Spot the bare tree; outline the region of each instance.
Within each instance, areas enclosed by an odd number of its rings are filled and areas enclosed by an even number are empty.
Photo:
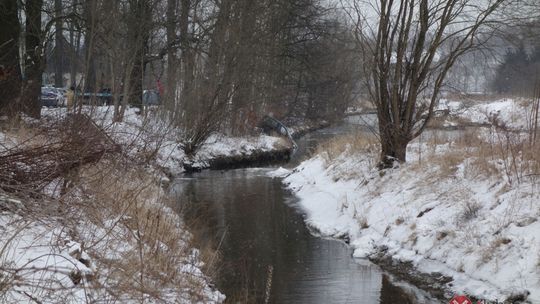
[[[353,1],[348,11],[355,23],[357,41],[363,56],[363,68],[368,77],[366,86],[372,101],[377,109],[381,150],[380,168],[391,167],[395,160],[402,162],[406,161],[406,149],[409,142],[421,134],[432,116],[447,74],[458,58],[482,43],[485,35],[480,35],[487,24],[491,23],[495,12],[510,0],[488,0],[484,1],[462,0],[404,0],[400,1],[384,0],[376,1]]]
[[[41,108],[39,99],[43,72],[45,67],[45,58],[43,54],[44,45],[43,40],[44,36],[42,28],[42,12],[43,0],[36,0],[25,2],[26,21],[25,42],[24,74],[20,106],[21,111],[34,118],[40,118]]]
[[[95,92],[96,88],[95,53],[95,46],[98,33],[97,30],[99,20],[98,9],[99,5],[98,0],[83,0],[83,5],[84,35],[84,77],[83,75],[84,83],[84,87],[80,88],[85,92]],[[82,110],[83,99],[78,101],[78,112],[80,113]]]
[[[20,26],[18,18],[17,0],[0,1],[0,116],[5,115],[12,116],[16,110],[15,107],[20,91],[20,80],[19,51],[19,46],[18,42],[20,33]]]
[[[176,78],[178,59],[176,54],[177,50],[171,46],[175,44],[177,39],[177,14],[178,0],[167,0],[166,23],[166,33],[167,43],[169,47],[167,51],[167,87],[164,102],[165,109],[170,118],[172,118],[172,114],[175,113],[176,97]]]
[[[64,24],[63,15],[63,9],[61,0],[55,0],[54,3],[55,16],[56,20],[55,27],[55,48],[54,52],[55,62],[55,87],[63,87],[64,85],[63,77],[64,67],[64,51],[63,22]]]
[[[146,62],[145,57],[148,52],[148,45],[150,37],[152,18],[152,4],[151,0],[129,0],[129,13],[127,21],[127,32],[129,45],[134,51],[134,59],[130,77],[130,88],[128,97],[130,102],[136,106],[140,107],[141,111],[143,110],[142,104],[143,86],[143,78],[146,68]]]

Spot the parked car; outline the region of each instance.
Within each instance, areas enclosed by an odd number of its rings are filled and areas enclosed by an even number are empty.
[[[64,99],[62,93],[59,92],[56,88],[48,87],[41,87],[41,94],[40,98],[41,106],[51,107],[55,107],[61,105],[62,105],[63,99]]]
[[[142,102],[144,106],[159,105],[160,103],[160,96],[158,91],[154,90],[144,90],[143,93]]]

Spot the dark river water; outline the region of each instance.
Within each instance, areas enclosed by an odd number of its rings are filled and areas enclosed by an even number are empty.
[[[276,168],[260,168],[223,171],[206,171],[176,179],[173,187],[178,204],[183,211],[188,222],[192,219],[198,219],[198,230],[202,230],[202,237],[211,239],[221,255],[216,283],[218,289],[227,295],[229,303],[422,303],[426,302],[424,293],[401,282],[395,282],[375,265],[367,261],[352,258],[352,251],[344,242],[315,236],[304,224],[304,215],[297,207],[297,199],[282,184],[280,179],[268,177],[267,173]],[[351,132],[351,126],[347,124],[339,127],[322,130],[304,137],[299,143],[300,148],[292,162],[297,163],[319,141],[337,134]]]

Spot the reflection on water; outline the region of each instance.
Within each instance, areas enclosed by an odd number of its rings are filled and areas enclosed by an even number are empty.
[[[217,287],[228,296],[237,297],[243,292],[249,293],[254,303],[264,303],[269,276],[271,272],[271,292],[268,299],[270,303],[414,303],[373,264],[353,259],[351,249],[343,242],[316,237],[311,234],[304,224],[303,214],[294,207],[296,202],[294,196],[284,189],[280,180],[267,177],[266,172],[271,169],[245,169],[221,172],[217,171],[206,171],[187,178],[178,179],[174,185],[173,189],[188,218],[199,218],[204,220],[206,236],[214,239],[216,244],[221,243],[222,265],[217,283]]]

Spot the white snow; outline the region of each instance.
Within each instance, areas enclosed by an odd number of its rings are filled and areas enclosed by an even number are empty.
[[[121,223],[132,220],[124,215],[107,219],[101,223],[94,222],[83,215],[78,213],[76,227],[65,225],[62,218],[49,218],[21,216],[16,214],[27,204],[0,193],[0,230],[0,281],[15,278],[16,284],[1,296],[2,301],[22,303],[31,302],[34,296],[43,303],[56,303],[60,297],[66,303],[81,303],[106,298],[108,290],[114,291],[116,284],[116,270],[103,265],[103,259],[121,262],[140,249],[133,232]],[[181,148],[182,134],[178,129],[168,126],[151,113],[146,117],[136,114],[134,109],[127,109],[122,122],[113,122],[112,106],[83,109],[114,141],[122,146],[123,152],[133,159],[147,161],[154,166],[147,169],[158,174],[158,183],[166,184],[171,181],[162,174],[155,172],[154,167],[164,168],[174,174],[182,172],[186,157]],[[176,273],[180,273],[190,282],[172,282],[162,284],[159,297],[166,303],[194,303],[193,290],[188,289],[194,284],[201,287],[200,303],[222,303],[225,297],[209,285],[209,280],[203,272],[198,250],[189,247],[189,243],[185,240],[171,248],[163,242],[156,244],[163,251],[174,250],[181,257],[188,250],[188,256],[175,261]],[[193,158],[203,165],[213,158],[225,156],[246,155],[259,151],[287,148],[289,143],[281,138],[263,135],[248,137],[229,137],[222,134],[212,134]],[[47,109],[42,110],[43,121],[55,121],[66,116],[66,108]],[[0,152],[17,145],[18,135],[0,133]],[[161,210],[177,225],[175,233],[184,233],[186,240],[190,237],[182,223],[182,219],[172,210]],[[145,203],[145,208],[167,208],[159,201],[157,193]],[[137,303],[141,300],[138,295],[116,298],[123,303]],[[52,184],[46,192],[54,196],[59,188]],[[73,274],[80,275],[80,283],[74,284]],[[41,124],[45,122],[27,119],[29,123]],[[155,299],[148,297],[144,303],[154,303]],[[17,275],[9,276],[9,270],[17,271]],[[94,244],[88,252],[85,244]],[[92,288],[97,283],[101,288]]]
[[[520,181],[512,173],[504,174],[504,160],[493,158],[486,161],[487,166],[497,173],[488,174],[480,168],[472,150],[474,146],[464,147],[456,144],[457,138],[453,135],[437,144],[413,142],[408,148],[408,162],[395,169],[380,171],[374,168],[378,154],[372,151],[347,151],[333,159],[323,154],[304,161],[288,175],[280,168],[271,176],[285,176],[284,182],[299,198],[299,204],[306,214],[306,223],[326,236],[337,237],[349,236],[356,257],[367,258],[383,246],[388,247],[388,253],[396,260],[412,262],[419,271],[428,273],[437,272],[453,277],[452,291],[490,300],[502,300],[513,294],[530,292],[528,300],[534,303],[540,303],[540,188],[540,177],[523,172]],[[503,100],[473,107],[470,113],[498,113],[504,122],[516,127],[524,126],[514,115],[527,111],[523,107],[517,108],[513,100]],[[452,163],[452,155],[461,155],[458,163]],[[471,119],[480,118],[470,114]],[[485,133],[480,138],[489,138]],[[523,162],[518,156],[516,162]]]
[[[87,253],[80,241],[93,245],[91,251],[100,255],[100,259],[121,260],[137,251],[136,240],[117,237],[128,232],[117,223],[123,219],[111,220],[111,227],[94,226],[90,221],[80,221],[78,229],[79,242],[72,240],[68,227],[62,226],[61,220],[53,218],[49,221],[17,216],[5,212],[0,215],[0,236],[1,252],[0,271],[3,279],[11,287],[3,291],[1,298],[4,303],[34,303],[30,297],[38,299],[40,303],[86,303],[110,298],[114,298],[121,303],[140,303],[140,295],[126,295],[114,290],[117,285],[115,272],[123,269],[110,269],[103,265],[103,261],[96,261]],[[221,303],[224,299],[223,295],[209,286],[206,277],[202,272],[197,250],[193,249],[191,254],[183,261],[179,260],[177,265],[171,266],[176,267],[178,272],[202,288],[204,303]],[[182,285],[174,286],[169,283],[162,283],[159,299],[147,296],[145,303],[193,303],[192,290],[185,290]],[[146,284],[156,284],[151,282],[148,278]],[[79,282],[73,281],[79,276]]]
[[[1,272],[4,279],[15,287],[4,291],[3,299],[11,303],[30,303],[31,300],[28,295],[37,298],[43,303],[52,303],[58,297],[58,293],[52,292],[53,289],[62,290],[62,296],[69,297],[71,303],[85,303],[86,297],[84,284],[77,289],[70,278],[70,274],[79,272],[82,276],[95,275],[95,269],[87,266],[74,257],[76,251],[80,249],[80,244],[71,240],[62,227],[51,223],[31,221],[4,211],[0,216],[0,243],[2,248],[1,255]],[[42,289],[36,287],[41,284],[47,287]],[[88,258],[85,252],[81,252],[84,257]]]
[[[207,163],[212,159],[218,157],[222,157],[238,155],[249,155],[255,152],[262,152],[271,151],[275,149],[286,148],[287,142],[280,138],[262,134],[258,136],[244,137],[230,137],[220,134],[214,134],[207,139],[205,143],[197,153],[194,158],[194,163],[202,168],[207,167]]]
[[[102,126],[115,141],[129,148],[128,154],[135,157],[145,157],[154,153],[156,165],[168,169],[175,174],[183,172],[182,164],[188,159],[181,148],[182,136],[182,131],[168,125],[156,117],[157,113],[151,113],[146,117],[136,114],[136,108],[127,109],[122,122],[113,122],[113,107],[95,107],[89,114],[98,124]],[[203,167],[213,158],[226,156],[247,155],[257,151],[269,151],[286,147],[290,144],[281,138],[262,134],[257,136],[243,137],[232,137],[217,133],[211,135],[205,142],[191,161]],[[65,108],[43,109],[42,116],[55,119],[59,119],[65,115]]]
[[[290,174],[291,174],[292,171],[288,169],[282,168],[284,167],[279,167],[278,169],[268,172],[269,177],[282,178]]]
[[[444,99],[439,102],[437,110],[449,112],[451,119],[460,119],[463,121],[478,124],[492,124],[495,120],[510,129],[517,130],[526,130],[530,128],[532,120],[532,112],[533,102],[529,99],[520,98],[516,99],[508,98],[504,98],[493,101],[477,102],[466,102]],[[454,126],[459,125],[453,121],[446,122],[448,126]]]
[[[90,301],[111,298],[109,291],[115,292],[117,269],[109,269],[102,260],[114,261],[118,264],[138,251],[139,246],[133,232],[122,222],[132,220],[128,218],[111,218],[102,224],[94,222],[83,214],[74,214],[68,221],[77,220],[66,224],[61,217],[45,217],[38,212],[28,215],[27,204],[0,192],[0,281],[9,284],[10,288],[1,294],[0,302],[17,303],[30,303],[34,297],[43,303],[58,303],[59,298],[64,303],[86,303]],[[149,159],[151,164],[168,169],[174,173],[181,172],[185,156],[179,146],[180,135],[158,120],[137,115],[133,109],[128,110],[123,122],[112,122],[112,108],[98,106],[90,115],[117,143],[121,144],[124,152],[135,159]],[[178,252],[174,267],[179,279],[166,283],[162,283],[158,303],[222,303],[225,297],[211,286],[209,278],[203,273],[198,251],[183,241],[174,248],[158,241],[161,250]],[[203,147],[203,154],[207,157],[224,154],[239,153],[250,153],[257,149],[269,150],[282,143],[279,138],[264,136],[249,138],[230,138],[216,135],[208,140]],[[177,224],[175,234],[185,234],[186,241],[190,238],[179,215],[173,210],[164,211],[169,221]],[[65,116],[65,109],[43,109],[43,121],[30,121],[39,124],[60,119]],[[0,133],[0,151],[4,151],[17,145],[19,134]],[[155,197],[145,203],[145,208],[167,208],[158,199],[160,193],[156,192]],[[115,299],[122,303],[140,303],[140,294]],[[159,176],[158,181],[166,184],[168,179],[160,173],[155,172]],[[146,296],[145,303],[156,303],[156,298]],[[146,284],[153,284],[159,287],[161,283],[147,280]],[[84,244],[93,244],[89,253]],[[54,195],[54,190],[45,192]],[[150,175],[154,169],[149,167]],[[197,286],[196,291],[191,286]],[[183,278],[187,281],[178,281]]]

